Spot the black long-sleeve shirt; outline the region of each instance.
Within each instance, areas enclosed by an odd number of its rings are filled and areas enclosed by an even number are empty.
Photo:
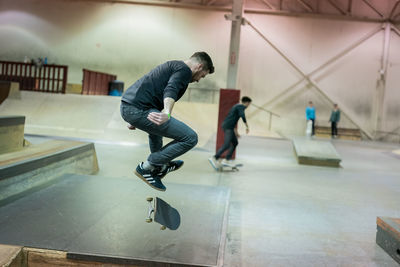
[[[164,98],[169,97],[177,101],[183,96],[192,78],[192,70],[182,61],[169,61],[156,67],[148,73],[138,80],[125,91],[122,97],[122,101],[131,104],[136,107],[144,110],[152,108],[157,108],[160,112],[164,107]]]
[[[230,110],[228,114],[224,120],[222,124],[222,128],[227,129],[234,129],[240,117],[241,117],[244,123],[248,122],[246,120],[245,113],[244,111],[246,107],[242,104],[235,104]]]

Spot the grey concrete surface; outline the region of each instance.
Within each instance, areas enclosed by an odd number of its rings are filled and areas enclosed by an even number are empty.
[[[6,205],[0,206],[0,243],[6,244],[66,251],[81,255],[110,255],[116,257],[123,257],[125,263],[149,266],[149,261],[153,263],[174,263],[201,266],[217,266],[224,244],[226,235],[224,221],[229,194],[229,189],[222,187],[185,185],[170,183],[167,192],[155,191],[138,179],[120,178],[110,178],[98,176],[67,174],[45,188],[29,193]],[[162,231],[158,223],[146,223],[148,204],[146,200],[148,196],[162,198],[179,211],[181,220],[179,228],[173,231],[169,230]]]
[[[183,156],[185,164],[181,170],[167,175],[163,180],[168,189],[169,183],[226,186],[231,189],[227,239],[223,266],[391,266],[399,265],[375,243],[376,216],[400,217],[400,159],[389,155],[390,150],[400,149],[400,145],[375,142],[368,142],[333,140],[332,143],[342,158],[341,168],[334,168],[298,165],[290,140],[271,139],[243,136],[239,141],[237,162],[245,164],[239,172],[216,173],[209,165],[207,158],[212,155],[215,147],[215,140],[211,140],[205,147],[193,150]],[[140,161],[145,159],[148,152],[147,146],[125,146],[102,144],[96,144],[100,170],[100,175],[114,177],[130,177],[137,179],[133,174],[133,170]]]

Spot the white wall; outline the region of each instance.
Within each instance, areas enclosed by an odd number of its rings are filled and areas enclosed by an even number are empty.
[[[82,78],[82,67],[115,74],[128,86],[156,65],[170,59],[185,59],[195,51],[201,50],[209,52],[216,64],[216,73],[191,87],[217,89],[225,87],[229,47],[230,22],[225,20],[222,12],[137,5],[55,0],[0,0],[0,59],[22,61],[25,55],[32,57],[47,57],[50,63],[65,64],[69,66],[69,83],[80,83]],[[269,105],[263,105],[302,77],[267,43],[247,25],[242,27],[239,67],[238,88],[242,89],[242,95],[249,95],[257,105],[263,106],[281,115],[281,119],[274,119],[273,128],[287,134],[304,134],[304,109],[309,99],[315,103],[317,110],[317,124],[328,125],[331,103],[313,87],[303,83],[292,90],[288,97]],[[375,23],[253,14],[245,14],[247,18],[305,73],[313,70],[377,27],[380,23]],[[380,65],[384,32],[380,32],[336,62],[312,77],[327,95],[340,105],[352,119],[369,131],[374,131],[371,119],[372,106]],[[390,59],[386,87],[383,130],[390,131],[400,127],[399,115],[400,53],[400,37],[392,32],[392,40],[390,48]],[[248,111],[249,121],[255,133],[263,135],[268,125],[267,114],[251,107]],[[344,115],[340,127],[356,127]]]
[[[82,77],[82,68],[92,69],[117,74],[119,79],[129,85],[156,65],[170,59],[187,59],[194,51],[208,51],[215,61],[217,72],[208,79],[203,82],[202,87],[218,88],[224,86],[228,46],[230,24],[225,21],[222,13],[124,4],[99,3],[80,1],[45,0],[25,1],[2,0],[0,6],[0,34],[1,38],[0,51],[0,58],[22,61],[25,55],[34,58],[47,56],[50,63],[65,64],[69,66],[69,83],[81,83]]]
[[[273,125],[275,129],[287,134],[303,134],[305,128],[304,109],[309,100],[314,101],[317,112],[317,124],[327,126],[332,106],[331,102],[309,83],[304,82],[295,87],[284,97],[270,105],[268,102],[301,79],[302,75],[294,68],[249,26],[244,26],[242,30],[242,37],[240,59],[240,74],[238,87],[243,89],[246,94],[253,96],[255,103],[282,115],[282,119],[277,119]],[[303,73],[308,74],[380,26],[380,23],[355,22],[323,19],[257,15],[246,15],[249,21],[254,25],[298,67]],[[347,118],[350,118],[363,128],[372,133],[374,123],[371,119],[373,107],[373,100],[380,69],[384,34],[383,29],[341,58],[311,77],[328,97],[335,102],[347,113],[348,117],[344,116],[339,126],[352,128],[357,127]],[[400,125],[398,104],[400,99],[399,86],[400,82],[398,61],[400,61],[400,37],[392,31],[391,37],[390,58],[386,87],[384,125],[384,131],[391,131]],[[266,118],[267,113],[253,109],[250,113],[254,120],[260,122]]]

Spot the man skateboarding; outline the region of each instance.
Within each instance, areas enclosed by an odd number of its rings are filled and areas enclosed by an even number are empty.
[[[236,124],[241,117],[246,127],[246,134],[250,133],[249,132],[249,128],[246,119],[244,110],[250,105],[252,100],[249,97],[245,96],[241,100],[241,104],[239,103],[233,106],[224,120],[222,124],[222,127],[224,131],[224,143],[213,157],[209,158],[209,161],[216,170],[220,169],[221,165],[220,159],[222,154],[227,150],[228,150],[224,164],[231,165],[231,160],[233,153],[235,149],[238,144],[238,139],[240,136],[237,131]]]
[[[196,52],[188,59],[184,61],[175,60],[164,63],[156,67],[137,81],[124,92],[121,103],[121,114],[123,119],[129,123],[129,129],[133,130],[137,128],[146,132],[149,134],[149,144],[151,153],[145,161],[141,163],[136,167],[135,174],[153,188],[164,192],[166,189],[161,180],[167,173],[178,169],[184,164],[181,160],[172,161],[177,157],[185,153],[196,145],[198,140],[197,133],[187,125],[171,116],[174,104],[182,97],[190,82],[197,82],[205,76],[214,72],[213,62],[208,54],[204,52]],[[163,137],[172,138],[171,142],[163,146]]]

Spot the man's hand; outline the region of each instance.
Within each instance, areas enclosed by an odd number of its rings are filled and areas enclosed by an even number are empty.
[[[237,138],[240,138],[240,136],[238,132],[237,128],[234,128],[234,133]]]
[[[127,125],[127,126],[129,130],[136,130],[136,127],[130,124]]]
[[[169,120],[169,118],[168,114],[161,112],[151,112],[146,118],[157,125],[161,125],[167,121]]]
[[[249,128],[246,128],[246,134],[250,133],[249,132]]]

